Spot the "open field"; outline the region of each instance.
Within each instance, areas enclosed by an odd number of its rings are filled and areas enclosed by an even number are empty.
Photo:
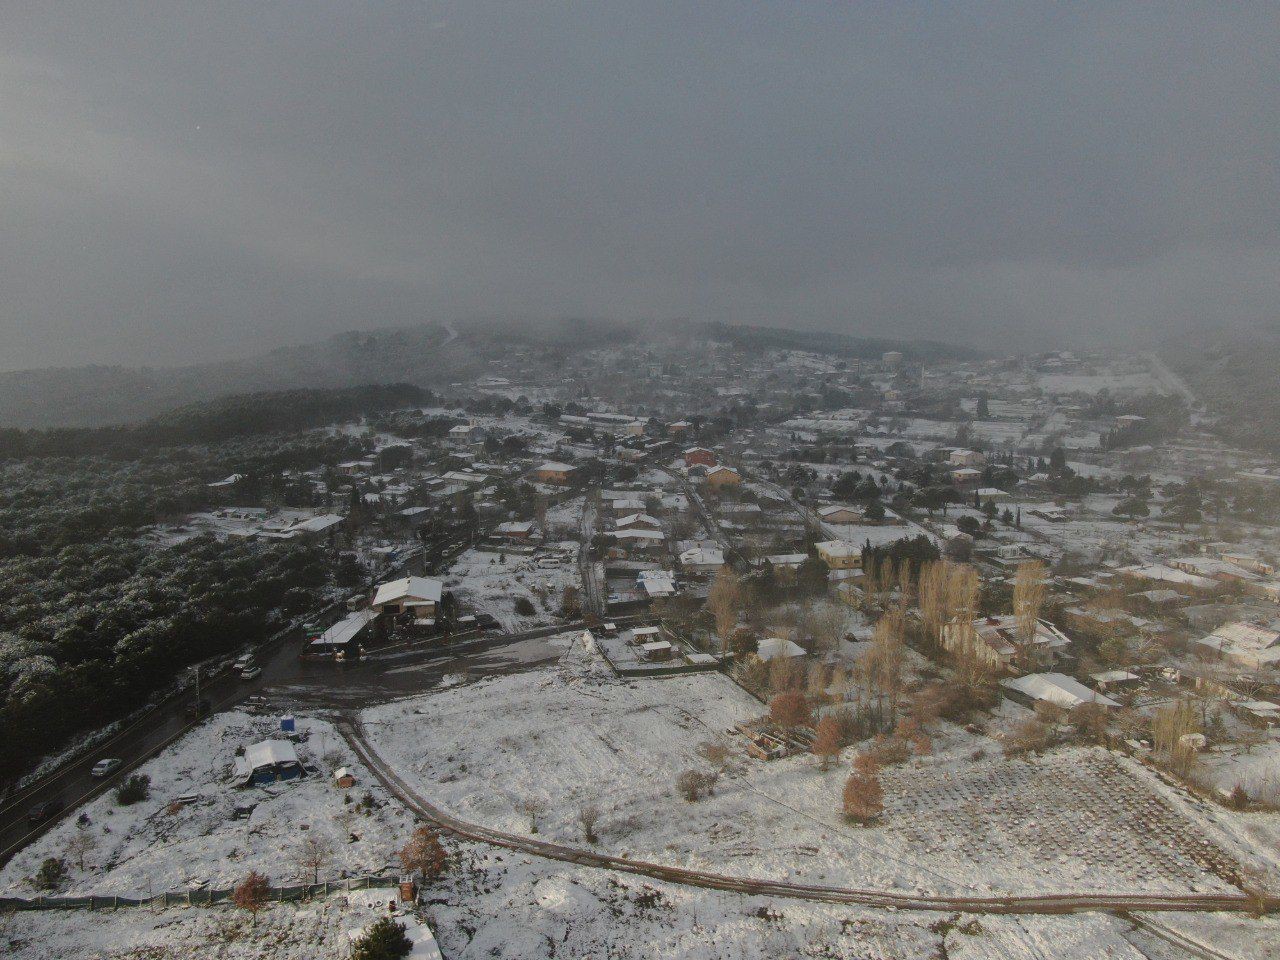
[[[302,764],[315,771],[304,778],[260,788],[237,788],[231,778],[235,748],[278,736],[278,717],[259,717],[233,712],[216,715],[140,769],[151,778],[150,798],[130,806],[118,806],[111,791],[82,808],[86,825],[73,815],[18,854],[0,872],[0,893],[31,898],[38,893],[29,880],[46,857],[64,857],[71,875],[58,893],[137,896],[196,887],[226,887],[236,884],[253,868],[278,883],[294,883],[305,877],[297,862],[302,842],[318,836],[331,852],[320,879],[383,872],[412,828],[408,815],[384,795],[325,721],[299,717],[297,752]],[[328,774],[334,766],[347,766],[355,772],[358,786],[347,792],[336,788]],[[69,851],[74,838],[83,831],[94,841],[83,868]],[[242,820],[232,817],[236,806],[253,806],[252,814]],[[198,796],[194,803],[170,807],[184,793]],[[373,801],[368,811],[356,808],[367,792]]]
[[[775,960],[782,957],[821,960],[1061,960],[1098,957],[1113,960],[1185,960],[1188,953],[1120,918],[1098,913],[1063,917],[992,917],[874,910],[738,895],[616,876],[608,872],[523,858],[503,851],[463,845],[454,848],[455,870],[429,890],[426,911],[446,957],[452,960],[550,960],[563,957],[692,960]],[[386,892],[367,891],[300,904],[274,906],[262,912],[254,929],[246,915],[230,908],[20,914],[4,920],[0,941],[14,960],[176,960],[193,956],[235,960],[304,960],[345,956],[349,932],[365,926],[383,907]],[[1280,955],[1280,925],[1237,916],[1171,914],[1160,917],[1158,927],[1212,947],[1229,960],[1276,960]]]
[[[1242,872],[1238,862],[1197,826],[1194,810],[1149,786],[1146,775],[1097,750],[1062,750],[1031,761],[1003,759],[988,740],[945,726],[934,739],[938,752],[885,772],[886,815],[876,827],[856,827],[844,822],[837,805],[848,765],[822,773],[808,755],[764,763],[739,754],[711,795],[691,804],[679,797],[674,783],[681,770],[706,767],[697,747],[710,740],[737,745],[725,732],[733,723],[761,713],[764,709],[724,677],[712,675],[621,683],[601,673],[562,669],[501,678],[371,710],[364,714],[369,737],[392,765],[434,803],[466,820],[514,833],[529,830],[528,803],[535,804],[540,838],[559,843],[583,844],[577,811],[586,802],[600,806],[599,847],[603,852],[741,876],[943,894],[1057,892],[1233,892]],[[971,758],[984,744],[990,756]]]

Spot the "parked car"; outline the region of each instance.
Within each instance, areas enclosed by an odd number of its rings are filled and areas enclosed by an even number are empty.
[[[262,674],[262,667],[250,663],[250,664],[240,671],[240,678],[246,681],[254,679]]]
[[[63,810],[65,804],[59,799],[54,799],[43,803],[31,808],[28,813],[28,821],[33,824],[39,824],[50,820]]]
[[[91,775],[99,778],[108,776],[121,766],[122,760],[118,758],[106,758],[95,763],[91,769]]]
[[[244,654],[235,660],[232,665],[232,669],[237,672],[242,672],[250,667],[253,663],[253,654]]]

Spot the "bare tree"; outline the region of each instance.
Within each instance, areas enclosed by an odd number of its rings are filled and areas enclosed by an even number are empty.
[[[1034,640],[1042,606],[1046,595],[1046,567],[1042,562],[1034,560],[1019,564],[1015,576],[1013,591],[1013,610],[1019,635],[1023,643],[1029,644]]]
[[[769,678],[769,688],[776,693],[800,689],[805,676],[804,664],[797,658],[779,656],[768,662]]]
[[[819,758],[821,770],[825,771],[829,769],[833,761],[837,760],[841,749],[839,725],[834,718],[828,716],[820,720],[817,725],[815,738],[812,747],[812,752]]]
[[[516,802],[516,808],[528,818],[530,833],[538,833],[538,817],[546,810],[546,805],[542,800],[532,797],[525,797]]]
[[[829,667],[821,663],[814,663],[809,665],[806,675],[805,693],[810,702],[814,704],[821,704],[828,699],[827,691],[830,681],[831,672]]]
[[[232,900],[234,905],[249,912],[252,919],[252,925],[256,927],[256,914],[269,903],[270,893],[269,879],[255,871],[250,871],[246,878],[233,889]]]
[[[1035,716],[1049,727],[1050,731],[1056,735],[1065,719],[1067,714],[1066,709],[1059,704],[1045,700],[1035,702],[1034,709]]]
[[[810,711],[805,696],[797,691],[785,691],[774,696],[770,702],[769,720],[785,733],[789,733],[794,728],[808,723],[810,719]]]
[[[940,643],[942,629],[954,614],[947,606],[947,588],[951,577],[950,565],[944,561],[928,562],[922,567],[918,582],[918,604],[925,633],[929,643],[936,645]]]
[[[296,861],[303,880],[310,873],[312,885],[318,884],[318,876],[321,869],[331,858],[332,851],[326,840],[309,832],[307,836],[302,842],[296,855]]]
[[[853,763],[854,770],[864,775],[871,776],[877,776],[882,768],[882,765],[876,753],[868,750],[861,752],[855,756]]]
[[[844,634],[846,611],[839,603],[823,602],[811,605],[807,624],[813,638],[813,653],[820,656],[835,651]]]
[[[721,643],[721,654],[726,655],[729,638],[737,624],[744,597],[740,580],[728,564],[723,564],[719,569],[708,595],[707,606],[715,620],[716,627]]]
[[[436,830],[425,824],[416,828],[408,843],[397,853],[406,872],[419,872],[426,878],[434,878],[439,876],[447,869],[448,855]]]
[[[731,752],[728,746],[717,740],[709,740],[699,745],[697,753],[715,767],[722,770],[728,766]]]
[[[874,629],[872,646],[863,654],[863,667],[867,674],[870,687],[875,690],[877,696],[889,696],[890,713],[895,709],[901,688],[904,657],[904,645],[903,641],[904,625],[902,617],[896,613],[887,614],[878,621]]]
[[[1183,777],[1189,772],[1196,759],[1195,735],[1201,732],[1198,711],[1190,699],[1182,698],[1157,710],[1152,721],[1152,732],[1155,751],[1161,755],[1170,768]]]
[[[583,831],[584,838],[588,843],[595,844],[598,840],[595,830],[598,821],[601,814],[601,810],[598,804],[590,800],[580,805],[577,812],[578,819]]]
[[[1080,736],[1092,742],[1101,742],[1104,738],[1107,730],[1108,720],[1106,708],[1097,702],[1084,702],[1073,708],[1070,712],[1071,722]]]
[[[96,849],[98,839],[85,827],[80,827],[67,843],[67,853],[77,864],[79,870],[84,871],[87,857]]]

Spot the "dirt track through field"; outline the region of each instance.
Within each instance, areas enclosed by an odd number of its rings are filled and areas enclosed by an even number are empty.
[[[728,876],[707,871],[691,870],[604,854],[504,832],[464,821],[434,806],[407,784],[370,744],[359,719],[347,714],[337,720],[337,729],[376,778],[398,800],[417,815],[459,837],[547,859],[644,876],[668,882],[753,895],[775,896],[819,902],[848,903],[895,909],[1000,914],[1058,914],[1105,911],[1150,912],[1249,912],[1261,909],[1270,912],[1280,909],[1280,897],[1261,898],[1242,894],[1186,894],[1064,893],[1029,896],[953,897],[905,894],[874,890],[811,885]]]

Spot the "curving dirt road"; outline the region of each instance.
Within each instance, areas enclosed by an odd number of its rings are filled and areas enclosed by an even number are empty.
[[[337,720],[338,731],[382,785],[411,811],[451,833],[467,839],[562,862],[646,876],[660,880],[704,888],[822,902],[847,903],[895,909],[997,914],[1060,914],[1103,911],[1154,912],[1270,912],[1280,909],[1280,897],[1260,898],[1238,894],[1182,894],[1065,893],[1028,896],[950,897],[906,894],[735,877],[602,854],[500,831],[461,820],[425,800],[394,771],[369,743],[359,719],[348,714]]]

